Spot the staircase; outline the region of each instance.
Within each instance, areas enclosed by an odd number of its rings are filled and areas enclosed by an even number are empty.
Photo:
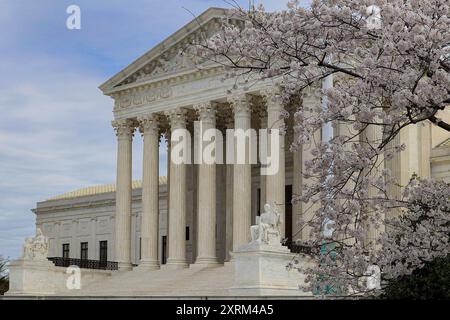
[[[67,295],[88,296],[149,296],[156,297],[173,296],[185,297],[192,296],[196,297],[203,296],[207,297],[215,296],[219,297],[228,295],[228,289],[233,285],[234,273],[234,266],[230,263],[226,264],[207,268],[192,267],[184,269],[172,270],[163,267],[159,270],[151,271],[141,271],[115,272],[107,279],[97,282],[92,283],[75,291],[69,291],[62,293]]]

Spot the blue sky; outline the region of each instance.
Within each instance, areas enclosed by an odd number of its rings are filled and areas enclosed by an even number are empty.
[[[23,238],[34,234],[35,216],[30,210],[36,206],[36,202],[44,200],[52,196],[90,185],[115,182],[116,140],[110,124],[112,117],[112,100],[102,95],[98,86],[193,18],[183,7],[198,15],[211,6],[227,7],[227,3],[222,0],[48,0],[0,0],[0,101],[0,256],[16,258],[20,255]],[[68,30],[65,26],[67,16],[66,9],[72,3],[82,8],[82,30]],[[136,135],[133,153],[133,179],[140,179],[142,162],[142,148],[140,135]],[[268,10],[283,9],[287,0],[262,0]],[[237,1],[245,6],[248,0]],[[165,161],[160,166],[165,169]]]

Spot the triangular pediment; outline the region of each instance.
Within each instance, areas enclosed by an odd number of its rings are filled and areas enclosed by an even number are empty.
[[[190,43],[199,41],[210,36],[219,28],[221,19],[228,17],[230,11],[222,8],[210,8],[199,16],[152,49],[100,86],[103,93],[108,94],[137,84],[159,79],[191,70],[195,70],[202,62],[198,58],[188,54],[184,51]]]

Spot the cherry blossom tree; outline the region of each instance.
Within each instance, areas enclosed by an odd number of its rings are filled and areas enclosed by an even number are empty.
[[[211,37],[195,44],[195,54],[224,66],[228,77],[236,78],[237,89],[246,90],[256,81],[271,81],[280,89],[280,97],[285,104],[295,106],[292,114],[295,139],[291,146],[292,151],[309,146],[313,158],[304,163],[302,173],[304,180],[302,194],[294,196],[294,201],[304,202],[304,219],[299,222],[308,235],[303,241],[316,261],[315,267],[305,267],[295,261],[291,264],[307,274],[308,289],[318,293],[355,294],[369,292],[366,283],[374,266],[381,269],[383,279],[388,280],[410,272],[436,257],[446,256],[449,252],[449,214],[450,188],[446,183],[413,176],[408,186],[401,186],[390,165],[407,146],[399,142],[399,133],[407,127],[430,123],[450,132],[450,124],[439,118],[439,112],[450,106],[450,3],[446,0],[315,0],[306,8],[297,0],[292,0],[284,11],[271,13],[265,11],[263,6],[246,9],[236,6],[230,13],[230,19],[224,20],[219,31]],[[310,91],[320,92],[326,102],[325,106],[302,104],[300,97]],[[334,136],[329,140],[317,139],[323,127],[333,125]],[[321,89],[323,82],[333,76],[333,87]]]

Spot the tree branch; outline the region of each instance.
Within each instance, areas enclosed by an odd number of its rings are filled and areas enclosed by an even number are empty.
[[[432,116],[428,118],[430,121],[439,127],[445,130],[450,132],[450,124],[448,124],[445,122],[439,119],[434,116]]]

